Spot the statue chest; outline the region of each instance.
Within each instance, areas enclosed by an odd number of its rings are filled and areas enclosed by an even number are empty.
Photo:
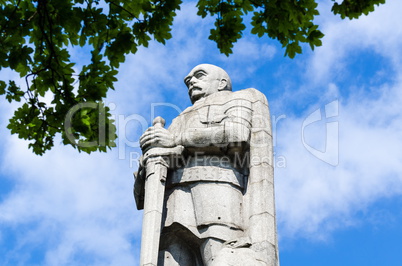
[[[228,118],[225,106],[219,105],[209,105],[196,108],[186,109],[185,111],[172,121],[172,123],[169,129],[172,133],[181,132],[185,131],[186,129],[193,128],[206,128],[216,126],[221,126],[223,121]]]

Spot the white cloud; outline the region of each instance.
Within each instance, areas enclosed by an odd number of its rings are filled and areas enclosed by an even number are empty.
[[[316,107],[310,106],[306,107],[303,114],[294,115],[282,121],[278,128],[277,141],[277,155],[286,157],[287,168],[276,168],[278,218],[282,239],[302,236],[313,239],[325,239],[336,229],[355,225],[361,222],[354,214],[360,210],[365,209],[378,200],[389,197],[402,194],[402,142],[400,137],[402,130],[402,119],[400,104],[402,100],[402,88],[400,64],[402,57],[399,49],[402,38],[402,32],[394,26],[399,19],[400,2],[390,1],[372,14],[357,21],[341,21],[331,18],[324,22],[325,37],[323,47],[318,49],[311,57],[311,62],[306,69],[305,83],[301,84],[295,95],[313,95],[317,98]],[[339,116],[332,120],[339,122],[339,165],[335,167],[329,165],[310,154],[303,145],[301,138],[302,125],[305,118],[317,108],[337,99],[339,100]],[[367,84],[362,84],[358,87],[339,87],[338,82],[342,75],[348,76],[354,65],[349,65],[348,57],[361,51],[362,47],[377,56],[384,58],[390,68],[396,70],[385,77],[379,75],[378,85],[367,88]],[[307,131],[306,141],[318,149],[325,147],[325,129],[326,123],[317,123],[314,130]],[[341,86],[350,86],[344,81]]]
[[[47,249],[46,258],[49,265],[76,264],[75,258],[80,258],[86,254],[94,254],[93,258],[101,257],[104,264],[120,265],[125,264],[133,264],[139,259],[135,257],[133,242],[134,235],[139,233],[141,220],[139,212],[136,212],[132,193],[133,180],[127,161],[117,161],[117,152],[112,152],[108,154],[79,154],[70,148],[57,146],[51,151],[42,157],[34,156],[26,147],[26,143],[13,137],[7,138],[8,148],[4,157],[8,164],[2,168],[15,180],[17,185],[11,194],[0,205],[0,222],[11,230],[18,228],[26,228],[27,235],[20,235],[17,240],[17,244],[5,257],[12,261],[14,256],[35,243],[44,244],[51,244]]]
[[[390,91],[390,95],[377,100],[364,99],[359,101],[341,102],[340,113],[336,120],[339,120],[339,165],[335,167],[329,165],[315,157],[306,150],[301,141],[301,128],[303,121],[303,117],[284,120],[280,126],[277,137],[278,143],[277,155],[286,157],[287,168],[276,168],[278,218],[282,228],[282,237],[289,237],[301,234],[310,238],[326,237],[333,229],[350,225],[353,219],[354,212],[365,207],[379,199],[402,193],[402,178],[400,174],[402,170],[402,141],[400,137],[402,117],[398,108],[391,110],[387,107],[401,100],[397,92],[401,88],[402,84],[398,84]],[[325,139],[325,131],[309,131],[311,139],[322,143]],[[378,118],[370,115],[372,107],[380,114]]]
[[[392,60],[395,67],[400,65],[401,52],[402,38],[402,28],[395,26],[400,24],[400,14],[396,11],[402,9],[402,2],[396,0],[392,0],[383,5],[377,6],[375,12],[371,13],[367,16],[364,15],[357,20],[341,19],[330,12],[331,8],[332,2],[324,3],[319,4],[321,8],[320,12],[322,15],[317,18],[321,26],[320,28],[326,35],[323,40],[323,46],[317,48],[313,55],[307,77],[310,78],[313,83],[318,84],[338,75],[346,75],[345,70],[347,66],[348,57],[365,49],[372,50],[380,55]]]

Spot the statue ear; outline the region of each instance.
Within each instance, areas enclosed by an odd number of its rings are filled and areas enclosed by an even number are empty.
[[[218,91],[222,91],[222,90],[226,89],[227,85],[227,80],[224,78],[223,77],[220,81],[218,88]]]

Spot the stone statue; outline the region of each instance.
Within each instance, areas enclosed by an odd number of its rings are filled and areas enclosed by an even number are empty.
[[[141,265],[279,265],[275,216],[272,135],[268,102],[262,93],[254,89],[247,89],[233,92],[230,78],[224,70],[214,65],[202,64],[192,69],[185,79],[192,105],[175,118],[168,129],[163,128],[164,121],[160,118],[156,119],[153,126],[147,129],[140,139],[140,144],[143,154],[139,170],[136,174],[134,193],[138,209],[144,208],[144,198],[145,202],[141,256]]]

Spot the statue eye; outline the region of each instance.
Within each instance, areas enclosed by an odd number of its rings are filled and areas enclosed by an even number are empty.
[[[203,79],[204,76],[205,78],[206,74],[202,72],[199,72],[195,74],[195,77],[198,79]]]

